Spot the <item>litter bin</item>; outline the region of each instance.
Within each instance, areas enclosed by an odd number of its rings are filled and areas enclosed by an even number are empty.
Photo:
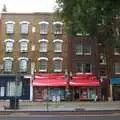
[[[13,98],[10,98],[10,107],[9,105],[10,109],[19,109],[19,98],[15,97],[11,97]]]

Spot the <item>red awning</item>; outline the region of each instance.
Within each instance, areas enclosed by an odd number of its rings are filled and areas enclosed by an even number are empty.
[[[99,80],[98,80],[94,77],[83,77],[85,78],[81,77],[73,77],[72,81],[71,79],[70,81],[70,83],[69,81],[70,86],[99,86]]]

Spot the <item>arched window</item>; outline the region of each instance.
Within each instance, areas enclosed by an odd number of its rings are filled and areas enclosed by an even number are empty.
[[[4,59],[3,57],[4,63],[4,71],[7,72],[11,72],[12,70],[13,62],[13,58],[9,57],[5,57]]]
[[[54,46],[54,52],[62,52],[62,47],[63,49],[62,45],[63,47],[63,40],[56,39],[58,40],[53,40]]]
[[[37,60],[39,60],[39,72],[47,72],[48,62],[48,58],[44,57],[41,57]]]
[[[29,40],[25,39],[21,39],[20,41],[19,39],[20,45],[20,52],[28,52],[28,44]]]
[[[28,68],[28,58],[22,57],[20,58],[19,59],[19,68],[20,72],[27,72]]]
[[[53,66],[54,72],[62,72],[62,64],[63,58],[55,57],[57,58],[53,58]]]
[[[21,23],[20,21],[21,34],[28,34],[28,29],[29,31],[28,27],[29,29],[29,24],[31,24],[27,21],[22,21]]]
[[[39,22],[40,26],[40,34],[47,34],[48,32],[48,25],[49,23],[45,21],[41,21],[43,22]]]
[[[62,32],[62,27],[63,23],[58,21],[57,22],[53,22],[53,33],[56,34],[62,34],[63,30]]]
[[[47,52],[48,42],[48,40],[44,39],[40,40],[39,39],[40,47],[40,52]]]
[[[5,42],[5,51],[8,52],[13,52],[13,50],[14,40],[12,39],[7,39],[3,42]]]
[[[13,21],[7,21],[6,23],[5,21],[6,27],[6,33],[9,34],[13,34],[14,32],[14,26],[15,22]]]

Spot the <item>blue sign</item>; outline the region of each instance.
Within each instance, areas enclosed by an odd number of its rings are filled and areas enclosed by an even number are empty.
[[[113,85],[120,85],[120,78],[115,78],[111,79],[110,83]]]

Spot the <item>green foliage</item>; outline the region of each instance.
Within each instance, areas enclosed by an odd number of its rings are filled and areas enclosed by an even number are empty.
[[[64,20],[67,30],[68,34],[72,35],[76,35],[77,33],[86,32],[93,36],[97,37],[97,40],[99,40],[99,42],[104,43],[102,44],[108,43],[112,45],[114,43],[116,35],[115,37],[114,33],[115,34],[116,21],[115,17],[120,15],[120,0],[57,0],[55,1],[59,4],[58,5],[57,13],[59,13],[59,17]]]

